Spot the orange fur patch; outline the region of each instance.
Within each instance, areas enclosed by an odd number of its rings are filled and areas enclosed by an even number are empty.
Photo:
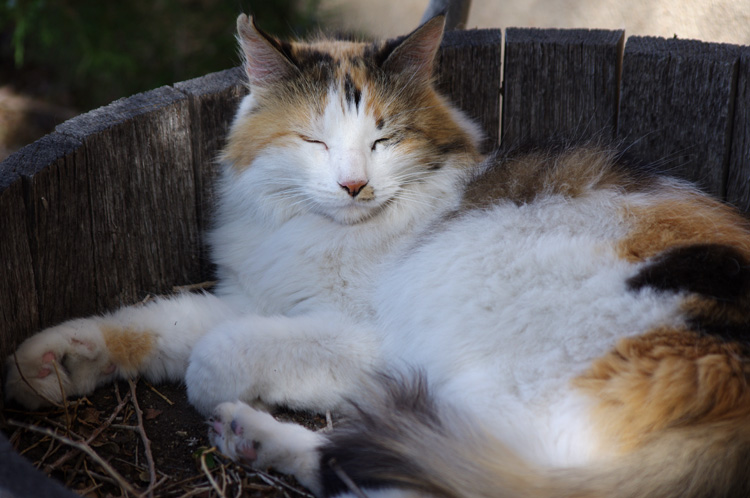
[[[574,383],[597,401],[594,417],[605,436],[619,443],[624,451],[636,447],[655,432],[673,428],[681,428],[735,420],[750,421],[750,363],[745,349],[736,343],[723,341],[713,336],[703,336],[685,329],[660,328],[638,337],[622,339],[612,352],[594,362],[587,372],[575,379]]]
[[[619,242],[617,249],[620,257],[630,261],[642,261],[672,247],[700,243],[711,243],[728,245],[737,249],[745,255],[750,257],[750,224],[731,207],[698,194],[684,192],[678,197],[670,198],[649,206],[627,207],[626,219],[630,219],[634,227],[625,239]]]
[[[155,334],[150,331],[140,331],[125,327],[124,328],[108,325],[102,325],[101,330],[107,348],[110,354],[111,360],[119,369],[127,371],[136,371],[147,355],[153,350],[156,339]]]

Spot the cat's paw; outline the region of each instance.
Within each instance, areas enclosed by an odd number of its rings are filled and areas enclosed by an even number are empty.
[[[273,429],[282,425],[269,414],[255,409],[241,402],[226,402],[217,406],[209,420],[209,437],[211,444],[215,446],[224,454],[235,460],[241,460],[257,468],[267,468],[273,464]]]
[[[317,449],[321,444],[323,436],[296,424],[277,421],[273,416],[266,412],[255,409],[242,402],[226,402],[217,406],[209,420],[209,439],[221,452],[233,459],[243,461],[258,469],[273,468],[282,472],[292,474],[311,483],[310,477],[317,467]]]
[[[95,319],[80,319],[70,321],[45,330],[29,338],[21,344],[16,353],[7,359],[6,382],[5,390],[6,398],[15,400],[27,408],[32,409],[47,405],[61,402],[64,396],[84,395],[90,393],[101,382],[112,376],[115,369],[110,360],[98,323]]]

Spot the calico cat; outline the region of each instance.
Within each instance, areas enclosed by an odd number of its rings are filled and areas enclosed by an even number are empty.
[[[738,213],[682,182],[624,164],[616,152],[595,146],[480,156],[481,130],[433,89],[434,59],[443,34],[443,18],[434,18],[406,37],[389,42],[365,43],[324,39],[286,44],[264,34],[243,14],[237,24],[250,90],[237,112],[224,152],[216,221],[209,238],[220,279],[214,294],[184,294],[96,317],[69,321],[28,338],[9,361],[6,394],[29,407],[61,400],[62,393],[79,396],[112,379],[141,375],[153,381],[185,379],[190,402],[209,416],[211,442],[229,456],[291,474],[318,496],[492,496],[663,497],[746,496],[750,495],[750,353],[745,336],[750,324],[750,226]],[[316,432],[276,420],[262,408],[275,406],[314,411],[336,410],[344,416],[332,433]]]

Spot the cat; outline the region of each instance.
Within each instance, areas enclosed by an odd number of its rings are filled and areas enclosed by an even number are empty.
[[[687,183],[627,163],[614,149],[593,144],[480,155],[481,130],[435,90],[432,74],[444,27],[443,17],[435,17],[405,37],[377,44],[321,38],[306,42],[282,42],[264,33],[243,14],[236,23],[250,92],[240,104],[222,154],[216,220],[209,239],[220,282],[213,293],[182,294],[100,316],[68,321],[29,337],[8,361],[6,396],[30,408],[88,392],[113,379],[141,375],[152,381],[184,380],[191,403],[209,418],[209,439],[227,456],[293,475],[317,496],[501,496],[658,497],[747,496],[750,492],[750,355],[745,335],[750,324],[750,224],[731,208],[704,195]],[[337,410],[342,419],[330,433],[275,420],[265,409],[279,406],[318,412]]]

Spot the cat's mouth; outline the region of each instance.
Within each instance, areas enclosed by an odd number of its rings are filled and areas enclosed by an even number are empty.
[[[335,222],[347,225],[351,225],[365,222],[377,217],[391,205],[393,198],[377,199],[373,196],[371,198],[359,200],[355,198],[350,199],[328,210],[326,215]]]

